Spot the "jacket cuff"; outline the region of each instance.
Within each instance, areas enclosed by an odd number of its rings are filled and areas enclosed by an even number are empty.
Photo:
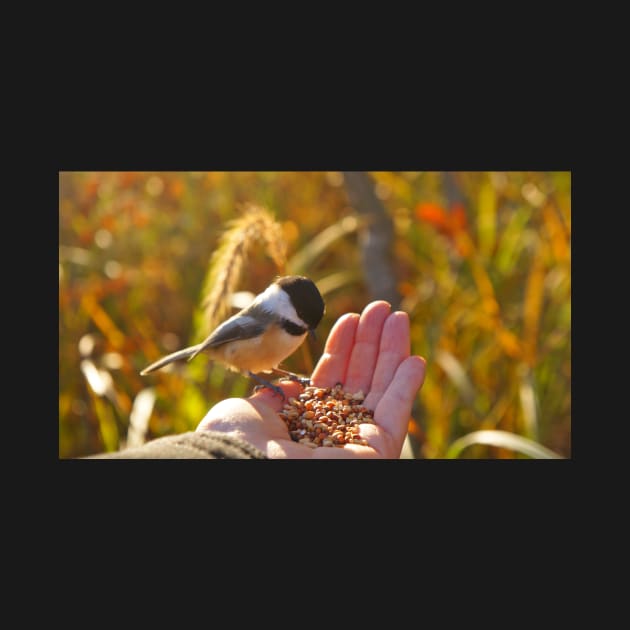
[[[215,431],[192,431],[184,433],[155,439],[148,442],[139,447],[108,453],[104,453],[86,457],[92,459],[232,459],[268,459],[262,451],[241,439]]]

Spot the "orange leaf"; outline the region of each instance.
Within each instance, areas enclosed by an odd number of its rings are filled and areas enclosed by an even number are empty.
[[[150,219],[149,214],[147,211],[139,209],[135,209],[132,215],[132,219],[134,226],[139,227],[143,227],[148,224]]]
[[[115,216],[111,214],[106,214],[108,215],[103,216],[101,220],[101,227],[107,230],[113,234],[116,230],[116,220]]]
[[[118,177],[121,188],[128,188],[134,185],[139,178],[141,173],[135,172],[121,172]]]
[[[418,441],[423,442],[425,438],[424,433],[413,417],[411,417],[408,422],[408,432],[414,436]]]
[[[425,202],[417,204],[415,212],[417,217],[421,220],[433,225],[439,229],[446,229],[449,223],[449,216],[444,208],[437,204],[429,202]]]
[[[458,202],[452,205],[450,216],[450,225],[454,231],[460,231],[467,230],[468,226],[467,217],[463,203]]]
[[[175,179],[170,182],[168,189],[168,192],[171,197],[175,199],[180,199],[184,192],[185,187],[183,181],[180,179]]]

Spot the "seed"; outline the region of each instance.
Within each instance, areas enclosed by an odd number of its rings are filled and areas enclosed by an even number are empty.
[[[314,448],[325,446],[343,447],[344,443],[367,444],[367,440],[360,436],[359,425],[365,423],[374,424],[373,413],[360,403],[364,396],[362,391],[351,394],[344,392],[341,385],[337,385],[333,388],[307,387],[298,398],[291,397],[279,414],[287,426],[291,439]]]

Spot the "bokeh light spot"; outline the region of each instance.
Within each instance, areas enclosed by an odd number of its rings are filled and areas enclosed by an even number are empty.
[[[325,177],[328,184],[334,187],[338,187],[342,186],[344,182],[344,178],[343,173],[334,171],[335,172],[327,172]]]
[[[122,273],[122,265],[114,260],[110,260],[105,263],[104,271],[108,278],[114,279],[120,277]]]
[[[100,229],[95,232],[94,237],[94,241],[97,246],[102,249],[106,249],[112,244],[113,238],[111,232],[105,229]]]
[[[92,352],[94,348],[95,344],[95,339],[94,335],[90,334],[86,334],[81,337],[78,344],[78,348],[80,353],[83,357],[89,356]]]
[[[155,197],[160,196],[164,189],[164,182],[161,177],[156,176],[152,176],[147,180],[146,187],[146,192],[151,196]]]

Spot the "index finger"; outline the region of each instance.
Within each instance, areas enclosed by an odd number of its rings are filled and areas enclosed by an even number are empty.
[[[337,384],[345,381],[347,367],[350,357],[360,316],[356,313],[347,313],[339,318],[335,323],[329,334],[324,350],[311,376],[311,380],[314,385],[321,387],[333,387]]]

